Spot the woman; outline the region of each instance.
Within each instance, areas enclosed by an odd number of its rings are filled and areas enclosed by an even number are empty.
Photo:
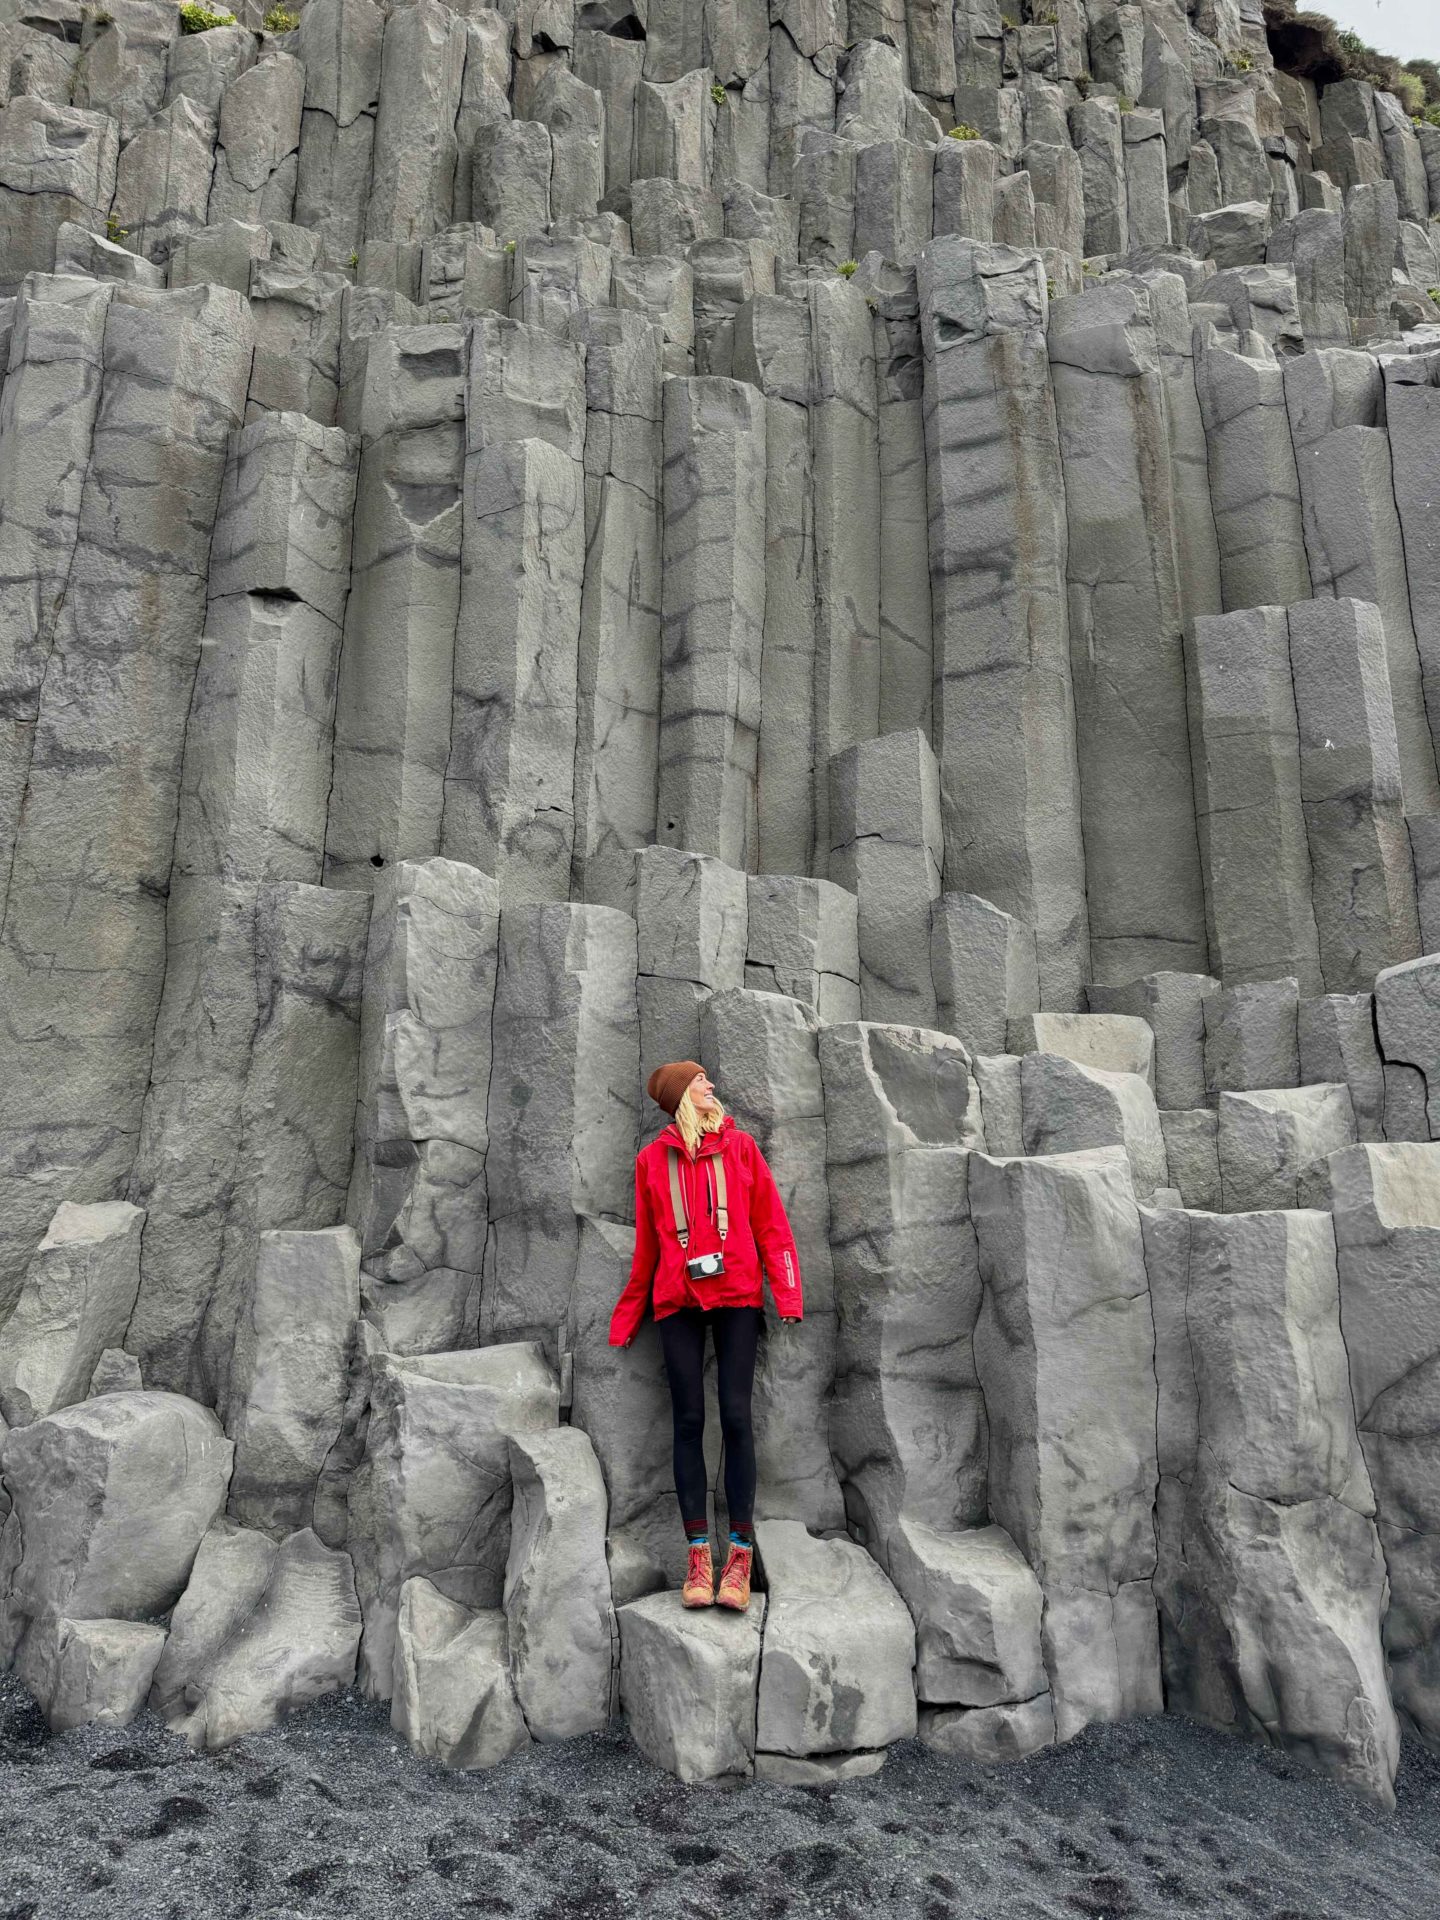
[[[724,1110],[701,1064],[685,1059],[659,1066],[648,1079],[647,1092],[673,1119],[636,1157],[636,1241],[630,1276],[611,1317],[609,1344],[628,1347],[652,1299],[673,1405],[675,1487],[690,1549],[681,1602],[690,1608],[718,1604],[742,1611],[749,1605],[756,1473],[750,1402],[763,1302],[761,1255],[782,1322],[799,1322],[804,1309],[796,1245],[773,1177],[756,1143]],[[707,1326],[715,1346],[730,1532],[727,1557],[716,1592],[707,1515],[703,1374]]]

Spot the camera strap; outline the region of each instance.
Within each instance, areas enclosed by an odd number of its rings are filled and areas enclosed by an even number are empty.
[[[678,1150],[670,1146],[667,1150],[670,1192],[677,1236],[683,1251],[687,1248],[690,1230],[681,1189]],[[717,1197],[717,1225],[722,1244],[728,1231],[727,1186],[723,1152],[714,1156]]]

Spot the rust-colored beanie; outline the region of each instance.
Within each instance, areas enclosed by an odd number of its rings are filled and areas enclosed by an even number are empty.
[[[695,1076],[703,1071],[701,1064],[692,1060],[681,1060],[663,1064],[652,1072],[647,1082],[647,1092],[654,1101],[673,1117],[688,1086]]]

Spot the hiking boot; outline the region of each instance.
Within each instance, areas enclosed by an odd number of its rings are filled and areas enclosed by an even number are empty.
[[[731,1543],[716,1595],[717,1604],[737,1610],[746,1610],[750,1602],[753,1548]]]
[[[682,1589],[682,1605],[690,1608],[714,1605],[714,1573],[710,1544],[706,1542],[690,1546],[687,1573]]]

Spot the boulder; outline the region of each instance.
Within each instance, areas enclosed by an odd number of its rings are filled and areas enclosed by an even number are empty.
[[[755,1759],[756,1699],[761,1657],[761,1635],[767,1608],[766,1595],[757,1592],[741,1616],[718,1608],[684,1610],[677,1591],[648,1595],[617,1609],[621,1648],[620,1698],[632,1738],[647,1758],[686,1782],[752,1773]]]
[[[912,1670],[915,1662],[915,1627],[903,1602],[871,1557],[846,1538],[816,1539],[795,1521],[760,1521],[756,1527],[756,1548],[768,1595],[757,1704],[756,1741],[758,1750],[799,1756],[877,1748],[914,1734],[917,1722]]]
[[[91,1376],[87,1399],[106,1393],[144,1390],[140,1362],[132,1355],[119,1348],[106,1348],[102,1352]]]
[[[925,1745],[938,1752],[989,1764],[1019,1759],[1054,1743],[1057,1734],[1052,1698],[1046,1692],[1031,1700],[985,1708],[921,1707],[919,1737]]]
[[[179,1599],[204,1535],[224,1504],[233,1451],[213,1414],[178,1394],[114,1393],[60,1411],[9,1433],[0,1463],[13,1504],[0,1547],[0,1664],[15,1656],[22,1678],[41,1701],[61,1698],[59,1659],[68,1623],[94,1621],[155,1622]]]
[[[361,1622],[350,1556],[327,1547],[311,1529],[301,1529],[277,1544],[266,1536],[222,1522],[202,1542],[187,1589],[174,1610],[169,1638],[155,1676],[151,1702],[194,1747],[218,1748],[268,1727],[313,1700],[353,1684]]]
[[[1032,1701],[1048,1690],[1040,1639],[1042,1596],[1035,1574],[1002,1527],[991,1526],[944,1534],[915,1522],[901,1521],[891,1548],[890,1576],[915,1619],[917,1641],[915,1688],[922,1703],[987,1707],[1019,1701]]]
[[[473,1611],[445,1597],[429,1580],[416,1576],[403,1582],[394,1641],[391,1723],[417,1751],[456,1769],[473,1770],[494,1766],[530,1742],[510,1674],[506,1617],[496,1609]]]

